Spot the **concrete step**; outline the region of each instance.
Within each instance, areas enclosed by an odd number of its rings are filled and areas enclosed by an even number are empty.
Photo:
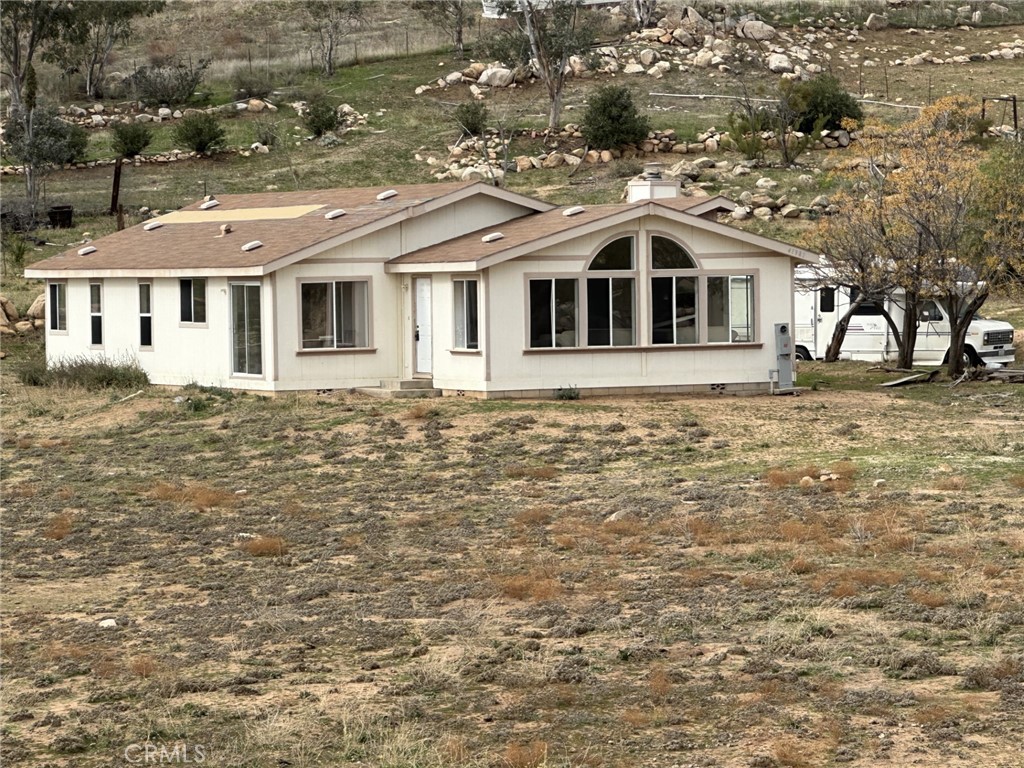
[[[422,390],[433,389],[433,384],[432,379],[420,378],[414,379],[389,379],[381,380],[380,385],[381,389],[394,390]]]
[[[382,399],[400,399],[423,398],[432,398],[441,397],[442,393],[441,389],[429,388],[422,388],[408,389],[377,387],[363,387],[361,388],[356,388],[355,392],[361,394]]]

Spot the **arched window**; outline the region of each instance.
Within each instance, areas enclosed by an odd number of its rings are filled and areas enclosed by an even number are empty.
[[[673,270],[694,269],[698,268],[695,261],[685,249],[673,240],[654,234],[651,239],[652,268],[656,270]]]
[[[613,240],[600,249],[590,263],[589,270],[633,270],[634,239],[631,235]]]

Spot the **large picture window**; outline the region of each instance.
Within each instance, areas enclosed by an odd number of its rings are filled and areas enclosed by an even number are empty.
[[[478,287],[478,279],[460,279],[454,281],[454,347],[458,349],[479,350]]]
[[[182,323],[190,323],[201,324],[206,323],[206,278],[186,278],[180,280],[180,319]]]
[[[529,281],[530,339],[530,347],[536,348],[553,347],[577,347],[578,292],[576,279],[535,279]]]
[[[55,282],[49,284],[49,304],[48,308],[49,320],[49,327],[51,331],[67,331],[67,284],[63,282]]]
[[[301,284],[301,339],[302,349],[321,349],[364,348],[369,346],[368,280],[309,282]]]

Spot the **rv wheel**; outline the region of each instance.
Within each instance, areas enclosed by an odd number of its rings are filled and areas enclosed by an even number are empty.
[[[970,346],[965,346],[963,353],[963,363],[965,367],[982,367],[984,364],[977,352]],[[948,348],[942,362],[944,364],[948,364],[949,360],[949,351]]]
[[[801,361],[809,361],[813,359],[807,349],[799,345],[795,350],[795,356],[796,360]]]

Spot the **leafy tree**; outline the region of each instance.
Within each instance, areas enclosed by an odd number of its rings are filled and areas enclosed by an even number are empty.
[[[51,167],[77,161],[85,154],[88,143],[88,136],[84,128],[62,120],[54,107],[37,106],[34,69],[29,65],[25,79],[24,102],[13,110],[4,132],[9,154],[23,164],[26,193],[30,214],[34,217],[37,211],[40,177]]]
[[[35,56],[49,44],[62,39],[75,40],[80,38],[82,31],[75,24],[78,4],[67,0],[49,0],[45,2],[38,0],[4,0],[0,20],[0,54],[2,54],[3,68],[0,72],[9,89],[12,107],[19,108],[23,103],[23,93],[27,73],[33,63]]]
[[[1024,155],[1019,148],[1001,148],[982,163],[982,151],[974,141],[973,120],[960,120],[957,114],[975,108],[958,96],[938,101],[909,124],[892,129],[866,147],[881,163],[870,165],[874,192],[862,198],[852,196],[837,202],[844,208],[840,216],[825,225],[820,243],[831,261],[845,271],[855,259],[867,260],[882,276],[882,290],[890,300],[902,302],[905,316],[902,329],[893,329],[899,345],[901,368],[911,366],[920,305],[930,297],[944,303],[951,327],[948,372],[952,378],[963,372],[966,334],[971,321],[994,288],[1005,286],[1021,290],[1024,279],[1024,217]],[[843,239],[859,242],[859,249],[841,247]]]
[[[223,146],[226,135],[224,130],[219,121],[214,115],[201,112],[197,112],[185,116],[174,129],[175,139],[199,154],[212,151]]]
[[[136,157],[148,147],[152,140],[152,132],[147,125],[140,123],[120,123],[112,129],[112,137],[111,146],[117,157],[114,170],[110,211],[111,216],[117,212],[118,206],[123,159]]]
[[[336,67],[335,59],[338,47],[343,39],[363,23],[363,4],[355,0],[303,0],[299,5],[303,28],[311,34],[314,46],[317,51],[322,75],[326,77],[334,76]]]
[[[101,99],[104,76],[111,52],[117,43],[127,42],[131,38],[133,20],[140,17],[148,17],[163,10],[165,3],[161,0],[92,0],[75,4],[73,14],[74,34],[61,36],[53,40],[47,52],[47,58],[54,60],[67,71],[79,68],[84,72],[86,96]]]
[[[461,60],[465,57],[464,30],[470,16],[470,0],[416,0],[411,3],[411,8],[432,25],[440,29],[451,37],[456,58]]]
[[[509,18],[509,23],[497,32],[487,45],[489,54],[507,63],[533,67],[547,91],[550,105],[548,127],[553,130],[559,127],[563,93],[570,57],[587,51],[594,38],[593,29],[580,17],[581,0],[502,0],[498,6],[499,14]]]
[[[820,133],[824,124],[824,118],[819,116],[814,122],[810,130],[799,135],[803,117],[807,111],[806,97],[794,82],[783,79],[778,84],[776,101],[768,113],[769,121],[778,141],[783,165],[792,166],[798,157],[811,147],[816,135]]]
[[[851,96],[837,79],[832,74],[822,74],[807,81],[799,83],[795,88],[801,102],[802,109],[797,126],[800,131],[813,133],[820,120],[821,124],[819,129],[838,129],[842,127],[844,119],[852,120],[859,124],[863,121],[863,111],[859,103]]]
[[[650,127],[649,119],[638,112],[629,89],[623,86],[609,86],[601,86],[590,98],[582,122],[582,133],[590,146],[599,149],[610,149],[625,144],[638,143],[647,137]]]

